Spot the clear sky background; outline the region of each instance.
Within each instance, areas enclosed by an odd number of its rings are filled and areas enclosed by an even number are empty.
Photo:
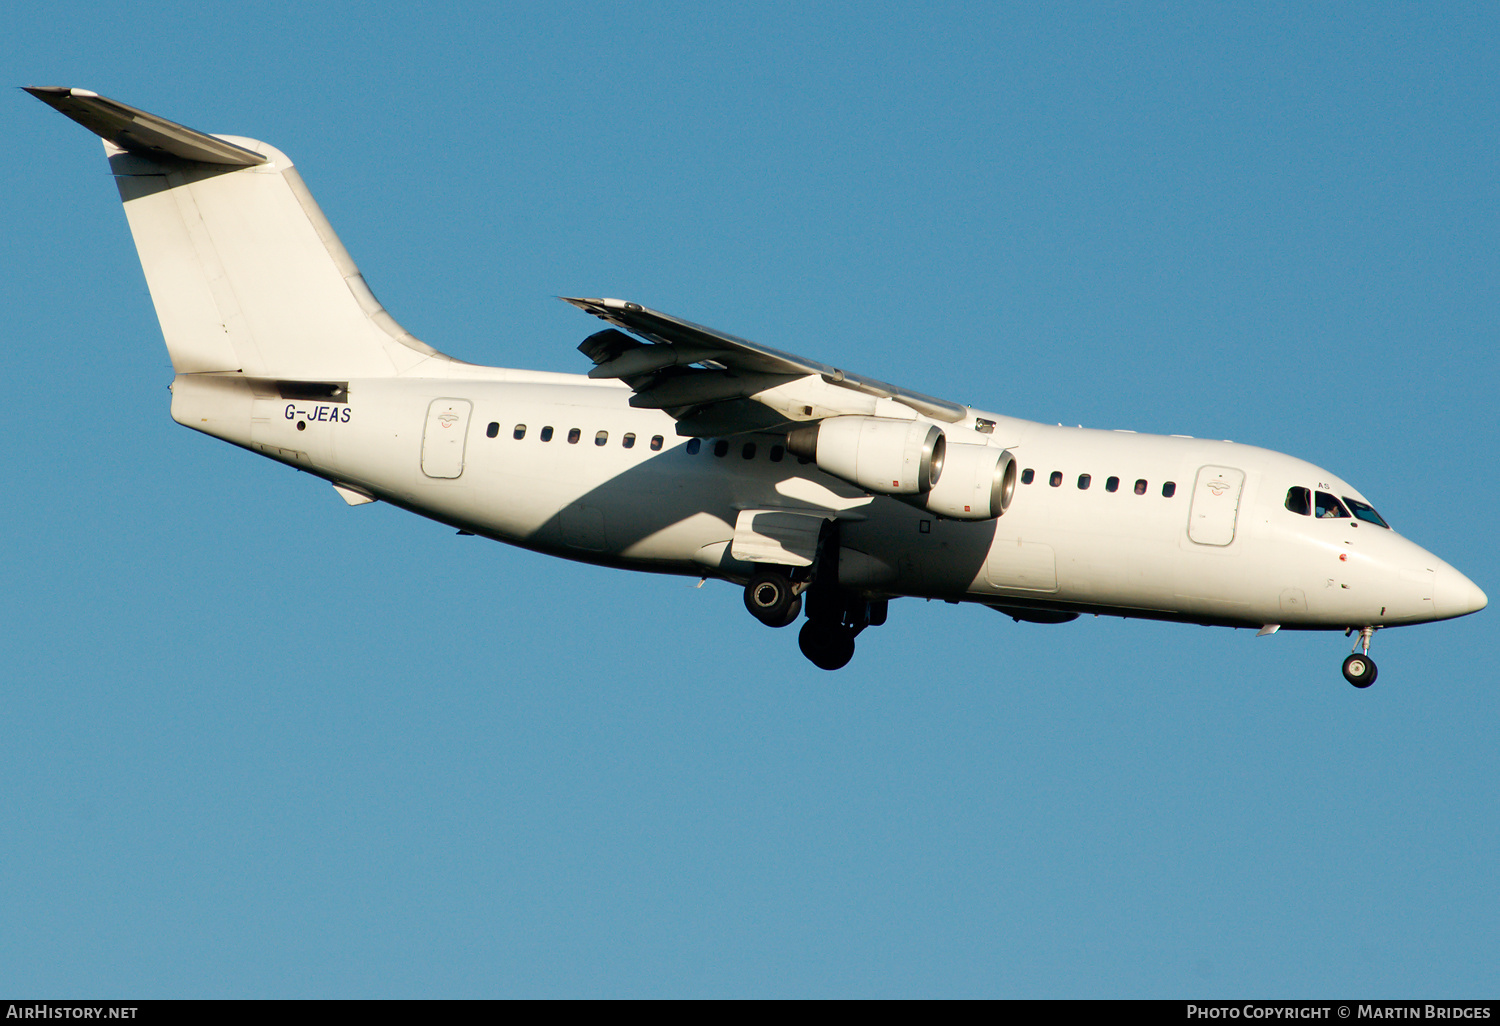
[[[1500,993],[1500,845],[1496,612],[1377,635],[1378,684],[1358,692],[1340,678],[1341,634],[1276,634],[1089,617],[1060,626],[1019,624],[984,608],[900,600],[844,672],[825,674],[745,613],[736,587],[584,567],[468,537],[381,504],[349,509],[326,483],[177,427],[168,416],[170,365],[97,139],[18,90],[1,97],[0,364],[6,384],[0,570],[0,993],[18,996],[1490,996]],[[553,296],[614,295],[921,391],[1040,421],[1234,439],[1300,455],[1353,481],[1398,529],[1500,595],[1495,534],[1500,10],[1492,4],[549,4],[13,4],[4,29],[10,84],[81,86],[198,128],[268,140],[290,154],[379,297],[408,330],[471,362],[583,372],[577,342],[601,326]]]

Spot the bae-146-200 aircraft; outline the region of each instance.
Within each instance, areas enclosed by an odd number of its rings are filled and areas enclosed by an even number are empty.
[[[205,134],[80,89],[46,87],[27,91],[102,137],[175,371],[170,414],[179,423],[326,479],[350,505],[382,500],[468,532],[575,560],[628,569],[716,578],[742,585],[749,613],[774,628],[806,615],[799,646],[816,666],[837,670],[852,658],[857,634],[886,620],[889,600],[904,596],[983,603],[1019,620],[1056,624],[1092,613],[1259,629],[1343,630],[1358,637],[1342,672],[1358,688],[1376,679],[1369,643],[1376,629],[1458,617],[1484,608],[1487,596],[1458,570],[1393,531],[1359,491],[1332,473],[1295,458],[1244,444],[1041,425],[920,394],[612,298],[565,300],[610,324],[578,346],[594,365],[587,376],[485,367],[454,359],[413,338],[378,303],[286,155],[255,139]]]

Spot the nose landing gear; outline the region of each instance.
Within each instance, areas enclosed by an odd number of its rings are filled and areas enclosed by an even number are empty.
[[[1368,655],[1371,639],[1376,628],[1368,626],[1360,629],[1359,638],[1355,644],[1355,651],[1343,661],[1342,671],[1345,679],[1356,688],[1367,688],[1376,681],[1378,671],[1375,663]]]

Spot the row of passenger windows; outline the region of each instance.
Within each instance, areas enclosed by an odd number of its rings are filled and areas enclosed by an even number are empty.
[[[632,432],[627,432],[621,436],[621,447],[628,449],[633,448],[637,440],[637,435]],[[549,425],[541,428],[538,435],[542,442],[550,442],[554,436],[554,427]],[[583,436],[580,428],[570,428],[567,435],[567,443],[578,444]],[[650,440],[649,447],[652,451],[660,451],[665,443],[662,435],[653,435]],[[516,424],[513,430],[513,438],[517,440],[525,439],[528,429],[526,424]],[[594,437],[594,444],[601,447],[608,444],[609,432],[602,430],[597,432]],[[487,426],[486,436],[493,439],[498,436],[500,429],[499,422],[492,422]]]
[[[724,458],[730,453],[731,444],[726,440],[721,439],[714,442],[711,451],[715,457]],[[771,462],[781,463],[785,456],[785,447],[779,444],[768,447],[767,454]],[[754,459],[758,451],[757,443],[747,441],[740,449],[740,456],[746,460]],[[691,438],[684,449],[690,455],[695,455],[701,451],[704,441],[699,438]],[[799,462],[806,463],[811,461],[799,458]]]
[[[1093,477],[1089,474],[1079,474],[1075,483],[1079,490],[1088,490],[1091,485]],[[1105,480],[1104,490],[1112,493],[1118,491],[1121,481],[1117,476],[1110,476]],[[1052,471],[1048,482],[1051,487],[1060,487],[1065,479],[1062,471]],[[1035,469],[1027,468],[1022,471],[1020,479],[1022,484],[1029,485],[1035,481]],[[1175,482],[1169,481],[1162,484],[1161,493],[1163,497],[1170,498],[1175,495],[1176,486]],[[1134,484],[1134,494],[1145,495],[1149,489],[1148,481],[1144,479],[1137,479]]]
[[[771,462],[782,462],[786,452],[784,445],[777,444],[769,446],[767,454]],[[759,451],[756,442],[745,442],[740,449],[740,456],[746,460],[754,459]],[[714,456],[722,458],[729,454],[730,442],[721,439],[714,442],[711,450]],[[688,440],[684,451],[689,455],[697,455],[703,448],[703,439],[694,437]],[[623,448],[630,449],[636,444],[637,436],[634,432],[626,432],[621,436],[620,443]],[[594,434],[594,444],[601,447],[608,445],[610,433],[606,430],[600,430]],[[583,436],[580,428],[570,428],[566,437],[568,444],[578,444]],[[517,440],[525,439],[528,431],[527,424],[518,424],[513,427],[512,437]],[[538,438],[544,442],[550,442],[554,436],[554,429],[551,425],[540,428]],[[662,435],[652,435],[648,447],[653,451],[660,451],[665,443]],[[492,439],[498,437],[500,430],[499,422],[490,422],[485,435]],[[809,462],[799,458],[799,462]]]
[[[1343,501],[1323,491],[1314,492],[1306,487],[1293,486],[1288,491],[1285,503],[1287,510],[1302,515],[1328,519],[1349,518],[1352,514],[1354,518],[1389,529],[1389,526],[1377,512],[1367,504],[1345,496]]]

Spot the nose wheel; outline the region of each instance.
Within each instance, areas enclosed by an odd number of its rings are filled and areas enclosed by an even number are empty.
[[[1363,627],[1360,631],[1358,640],[1355,645],[1355,651],[1344,660],[1342,668],[1343,675],[1350,684],[1357,688],[1367,688],[1376,681],[1378,671],[1375,663],[1368,655],[1370,644],[1375,628],[1371,627]]]
[[[1357,688],[1366,688],[1373,684],[1377,676],[1377,666],[1367,655],[1360,653],[1354,653],[1347,657],[1343,664],[1342,671],[1345,678],[1350,684]]]

